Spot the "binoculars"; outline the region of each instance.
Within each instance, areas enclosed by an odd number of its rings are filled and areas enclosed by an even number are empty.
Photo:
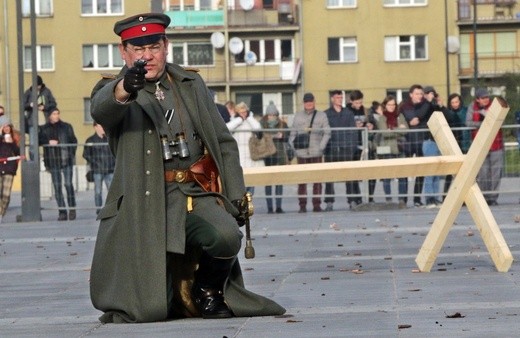
[[[189,158],[190,154],[187,142],[185,136],[183,132],[176,134],[175,140],[169,141],[166,135],[161,135],[161,143],[163,154],[163,160],[169,160],[173,158],[173,156],[177,156],[182,159]],[[173,152],[171,147],[174,147]]]

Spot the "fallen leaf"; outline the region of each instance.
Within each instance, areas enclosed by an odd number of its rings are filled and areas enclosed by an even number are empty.
[[[413,326],[409,324],[399,324],[398,327],[398,329],[403,329],[410,328]]]
[[[290,323],[298,323],[303,321],[300,320],[288,320],[285,322]]]
[[[457,312],[451,315],[446,315],[446,318],[462,318],[466,317],[460,314],[462,313],[459,312]]]

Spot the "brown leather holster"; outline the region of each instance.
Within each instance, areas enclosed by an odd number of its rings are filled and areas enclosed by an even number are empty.
[[[191,165],[189,169],[194,179],[200,186],[204,191],[209,192],[222,193],[220,177],[217,166],[215,162],[209,153],[206,153],[196,162]]]

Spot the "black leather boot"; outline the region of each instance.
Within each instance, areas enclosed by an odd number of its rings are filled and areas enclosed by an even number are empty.
[[[218,318],[226,318],[233,317],[233,313],[228,307],[224,300],[223,291],[224,285],[229,275],[232,265],[235,261],[235,257],[227,259],[220,259],[211,257],[205,253],[202,253],[198,269],[195,273],[195,280],[191,292],[193,300],[203,318],[207,319]]]

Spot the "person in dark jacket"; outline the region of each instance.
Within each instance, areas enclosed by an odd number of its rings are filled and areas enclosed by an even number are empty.
[[[97,217],[100,221],[90,275],[90,295],[93,306],[104,313],[99,320],[105,323],[154,322],[183,317],[224,318],[283,314],[285,309],[273,301],[245,289],[238,257],[243,236],[239,226],[245,225],[249,204],[244,202],[246,192],[237,144],[219,113],[205,83],[196,70],[166,62],[170,43],[165,34],[171,18],[164,14],[146,13],[123,19],[115,24],[114,31],[121,39],[119,51],[126,64],[117,75],[104,77],[94,88],[91,97],[91,114],[94,120],[103,126],[116,159],[114,175],[104,206]]]
[[[332,130],[331,135],[325,150],[324,162],[355,161],[358,148],[358,130],[346,130]],[[330,128],[356,128],[355,117],[353,111],[343,106],[343,92],[339,90],[335,90],[331,92],[331,104],[330,108],[324,111],[327,117]],[[347,203],[350,207],[354,207],[361,203],[361,196],[352,196],[360,194],[358,181],[348,181],[344,183],[346,184]],[[333,181],[325,183],[325,199],[326,207],[325,211],[332,211],[335,200],[335,190]]]
[[[37,95],[38,111],[42,113],[46,121],[50,113],[57,105],[56,99],[53,95],[51,90],[47,87],[43,81],[42,77],[39,74],[37,77]],[[33,127],[32,118],[33,109],[32,92],[32,85],[24,93],[22,98],[23,102],[25,122],[25,132],[29,134],[32,127]]]
[[[20,137],[18,132],[14,130],[14,127],[8,118],[2,116],[0,121],[1,127],[0,152],[0,223],[5,214],[9,205],[14,177],[17,172],[20,152],[19,143]]]
[[[423,142],[429,133],[429,131],[414,131],[412,130],[424,129],[428,129],[427,122],[432,112],[431,109],[431,104],[424,97],[424,91],[422,86],[418,84],[413,84],[409,90],[409,99],[403,101],[399,107],[399,113],[403,114],[411,132],[406,135],[406,142],[404,145],[404,153],[406,157],[411,157],[415,155],[417,157],[422,157],[423,153],[422,148]],[[421,201],[421,196],[425,177],[419,176],[415,178],[413,197],[413,202],[415,207],[423,207],[424,205]],[[405,197],[403,202],[407,203],[407,197]]]
[[[50,172],[56,200],[59,208],[59,221],[67,220],[67,210],[62,189],[62,181],[67,194],[67,202],[69,211],[68,216],[69,220],[76,220],[76,203],[74,187],[72,182],[73,174],[73,167],[75,163],[75,157],[77,146],[77,140],[72,125],[61,120],[60,115],[60,110],[56,108],[49,114],[47,123],[39,127],[39,143],[43,148],[43,158],[46,169]]]
[[[108,139],[102,126],[95,122],[93,124],[95,133],[86,139],[86,143],[83,152],[83,158],[85,158],[93,174],[94,186],[94,197],[95,205],[97,208],[96,213],[99,213],[103,201],[102,197],[103,189],[103,182],[104,182],[108,190],[113,178],[113,174],[115,166],[115,159],[108,145]]]

